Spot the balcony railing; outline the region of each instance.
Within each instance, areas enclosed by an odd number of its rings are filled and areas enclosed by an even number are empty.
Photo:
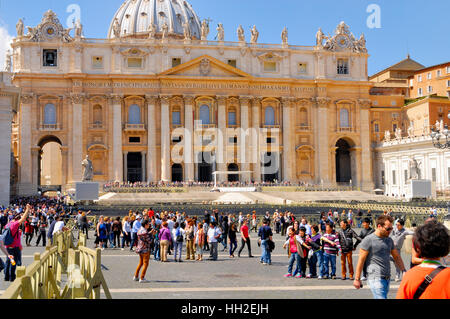
[[[61,128],[59,124],[41,124],[40,126],[40,130],[43,131],[54,131],[61,130]]]
[[[338,127],[337,130],[339,132],[353,132],[355,131],[354,128],[350,127]]]
[[[301,124],[303,125],[297,125],[297,131],[310,131],[311,129],[312,128],[308,125],[307,125]]]
[[[92,129],[103,129],[104,127],[105,126],[101,123],[93,123],[89,125],[89,128]]]
[[[269,129],[280,129],[280,125],[262,125],[262,128]]]
[[[196,130],[203,129],[208,129],[215,128],[218,126],[215,124],[196,124],[195,127]]]
[[[125,131],[145,131],[146,129],[146,128],[145,124],[125,124],[124,127]]]

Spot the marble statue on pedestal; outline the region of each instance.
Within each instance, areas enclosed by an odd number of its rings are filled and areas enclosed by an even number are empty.
[[[85,159],[86,160],[83,160],[81,164],[83,168],[83,177],[82,181],[84,182],[93,180],[93,165],[91,159],[90,161],[88,154]]]

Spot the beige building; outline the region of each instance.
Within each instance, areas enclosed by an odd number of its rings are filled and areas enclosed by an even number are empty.
[[[207,21],[201,22],[188,2],[179,0],[145,1],[126,0],[112,19],[107,39],[90,39],[83,37],[82,25],[78,24],[73,35],[64,29],[52,11],[46,12],[41,23],[25,34],[19,20],[17,37],[12,41],[14,84],[22,90],[18,116],[17,154],[18,179],[15,189],[18,194],[34,194],[40,185],[46,184],[42,168],[43,149],[49,141],[59,144],[61,164],[51,164],[53,170],[61,172],[60,180],[64,189],[82,178],[81,162],[87,154],[93,162],[95,180],[100,182],[115,181],[211,181],[213,171],[241,171],[252,172],[242,175],[221,175],[220,180],[262,181],[267,180],[303,181],[328,185],[351,183],[366,190],[373,190],[370,120],[371,97],[369,92],[373,84],[368,80],[367,67],[368,56],[364,37],[355,38],[345,23],[339,24],[332,37],[326,37],[319,29],[314,46],[289,45],[287,31],[283,30],[279,44],[259,44],[257,27],[252,29],[250,42],[245,37],[245,31],[239,28],[237,42],[225,41],[222,24],[217,29],[217,41],[206,40],[210,31]]]

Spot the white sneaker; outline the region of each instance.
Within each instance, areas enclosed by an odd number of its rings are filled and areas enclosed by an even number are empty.
[[[401,278],[398,276],[396,276],[395,281],[397,282],[401,281]]]
[[[144,278],[145,279],[141,279],[140,278],[139,283],[150,283],[150,281],[149,281]]]
[[[367,278],[363,276],[362,278],[361,276],[361,281],[366,281],[367,279]]]
[[[139,281],[139,278],[137,277],[133,277],[133,281]]]

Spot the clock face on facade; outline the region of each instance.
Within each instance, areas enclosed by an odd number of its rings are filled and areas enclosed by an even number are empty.
[[[56,25],[52,24],[47,24],[42,27],[42,34],[46,37],[50,39],[54,38],[55,37],[57,33],[57,29]]]
[[[348,48],[350,42],[348,37],[344,35],[341,35],[336,37],[336,42],[339,47],[343,49]]]

